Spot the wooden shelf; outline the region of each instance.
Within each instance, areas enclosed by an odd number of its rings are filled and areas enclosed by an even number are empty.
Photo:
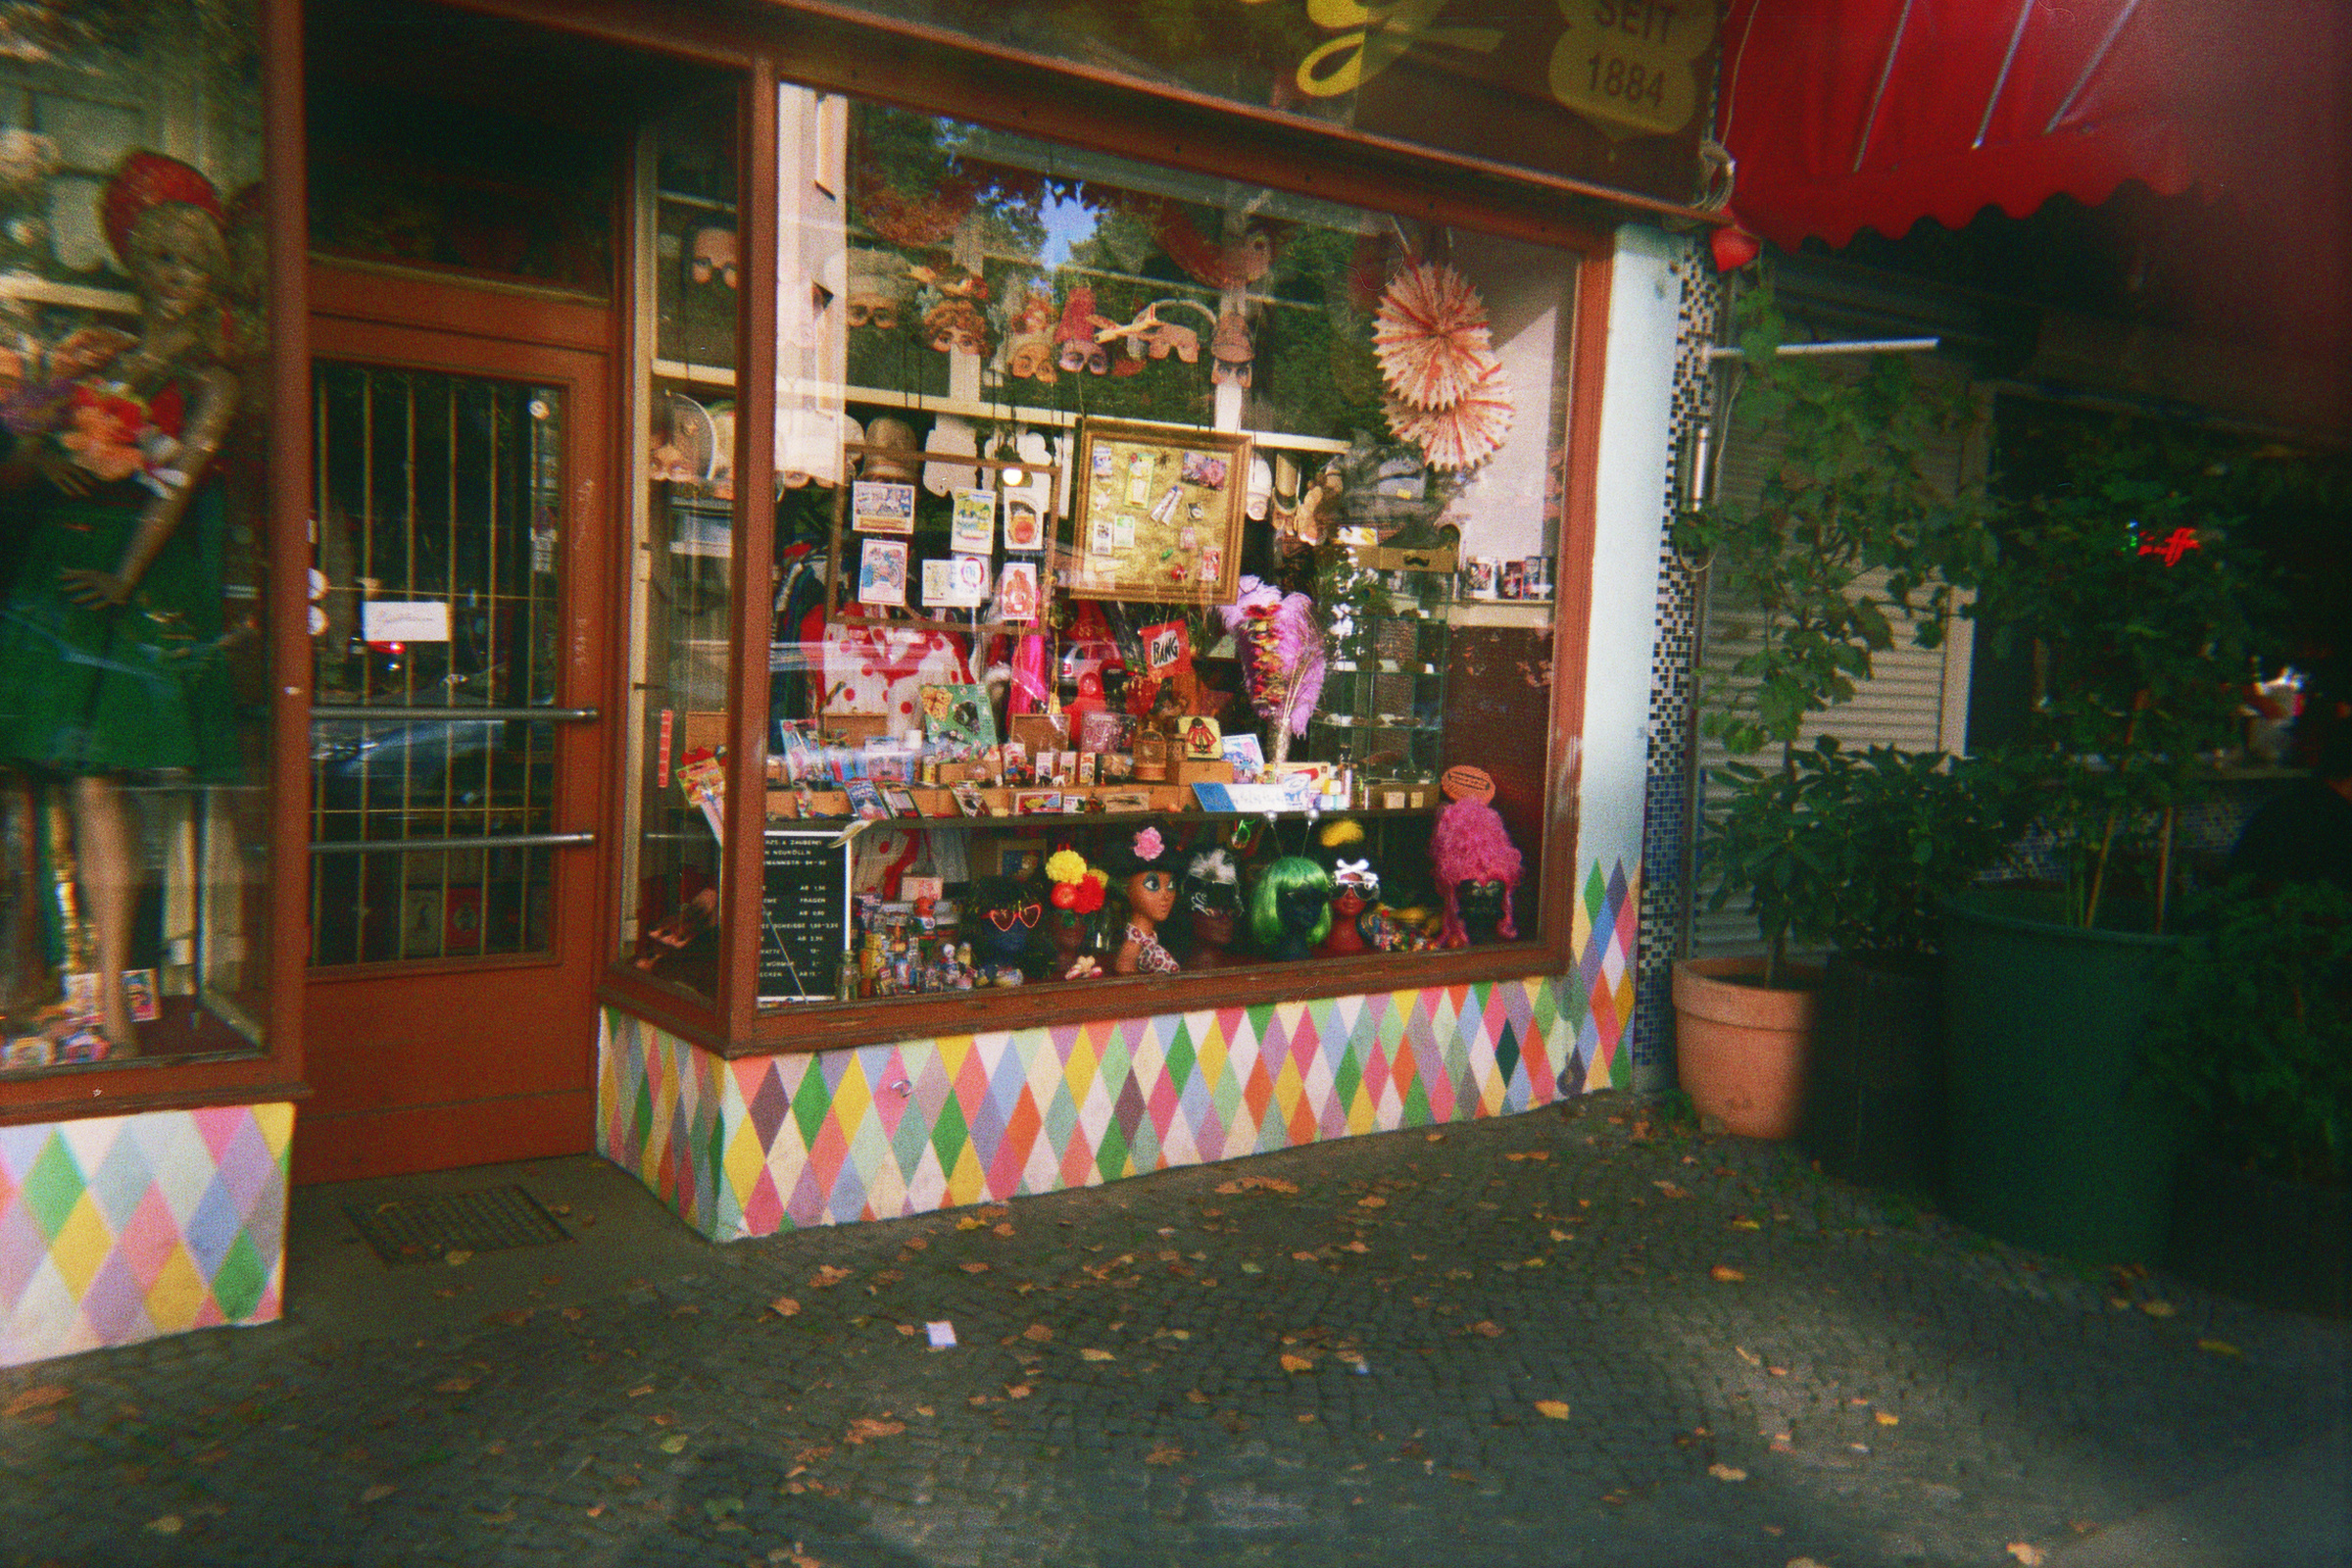
[[[652,363],[652,374],[656,380],[680,381],[695,385],[722,387],[732,391],[736,384],[736,373],[731,368],[710,367],[683,362],[655,359]]]
[[[1311,813],[1303,810],[1213,812],[1196,809],[1132,812],[1072,812],[967,816],[959,814],[868,819],[875,828],[907,821],[930,826],[945,824],[987,829],[1032,825],[1047,831],[1058,825],[1114,825],[1161,821],[1194,822],[1258,820],[1300,822],[1330,817],[1388,818],[1430,816],[1439,808],[1436,804],[1418,808],[1343,808]],[[815,826],[849,823],[858,819],[837,814],[803,817],[767,817],[769,831],[804,822]]]

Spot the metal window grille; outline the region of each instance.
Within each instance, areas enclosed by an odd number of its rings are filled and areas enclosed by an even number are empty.
[[[563,400],[560,390],[470,376],[320,362],[314,373],[315,506],[312,631],[315,659],[310,963],[339,965],[520,955],[547,951],[552,846],[516,840],[552,833],[559,673]]]

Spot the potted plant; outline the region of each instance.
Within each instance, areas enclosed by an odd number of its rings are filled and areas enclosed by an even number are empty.
[[[2262,898],[2243,880],[2192,908],[2177,960],[2162,979],[2144,1055],[2151,1086],[2179,1105],[2197,1130],[2178,1188],[2167,1262],[2192,1280],[2274,1306],[2343,1316],[2352,1312],[2352,896],[2328,883],[2290,883]]]
[[[2042,679],[2024,736],[2005,753],[2034,791],[2034,822],[2024,847],[2048,869],[2039,885],[1970,891],[1947,908],[1947,1204],[1956,1217],[2004,1239],[2096,1262],[2152,1258],[2162,1251],[2178,1129],[2160,1102],[2132,1088],[2157,975],[2180,943],[2167,929],[2178,814],[2239,732],[2237,687],[2250,661],[2261,567],[2229,540],[2225,464],[2179,460],[2163,441],[2120,427],[2082,443],[2062,468],[2065,477],[2018,508],[1973,611],[1995,644],[2031,637]]]
[[[1829,947],[1799,1140],[1830,1173],[1867,1183],[1931,1193],[1941,1181],[1943,1023],[1941,905],[2000,858],[2014,827],[2015,790],[1998,762],[1880,747],[1853,752],[1825,737],[1812,754],[1798,754],[1804,785],[1798,803],[1813,848],[1806,870],[1818,892],[1809,914],[1814,928]]]
[[[1728,392],[1736,429],[1778,440],[1780,457],[1752,504],[1721,503],[1690,511],[1676,521],[1675,544],[1709,574],[1709,597],[1754,616],[1757,646],[1706,694],[1700,727],[1737,756],[1779,748],[1777,767],[1733,763],[1715,773],[1725,802],[1701,826],[1702,876],[1714,880],[1713,906],[1752,898],[1765,952],[1757,958],[1681,959],[1674,968],[1678,1079],[1699,1110],[1745,1136],[1787,1138],[1796,1127],[1820,971],[1788,962],[1789,942],[1819,940],[1835,871],[1802,808],[1825,764],[1808,764],[1796,744],[1806,719],[1849,700],[1872,671],[1872,653],[1893,646],[1895,614],[1909,613],[1920,645],[1936,646],[1957,591],[1971,584],[1988,547],[1981,496],[1948,493],[1930,461],[1937,437],[1968,415],[1958,401],[1929,393],[1897,356],[1879,356],[1858,374],[1832,372],[1815,358],[1779,355],[1786,328],[1762,287],[1738,302],[1740,378]]]

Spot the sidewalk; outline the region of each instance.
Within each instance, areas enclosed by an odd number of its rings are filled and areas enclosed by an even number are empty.
[[[2346,1326],[2260,1311],[2162,1279],[2090,1275],[2000,1247],[1806,1171],[1787,1150],[1655,1129],[1622,1095],[1515,1118],[1374,1137],[969,1210],[712,1248],[686,1232],[621,1172],[585,1159],[423,1178],[444,1192],[518,1182],[563,1215],[571,1243],[387,1270],[340,1213],[411,1183],[299,1193],[286,1324],[198,1335],[1,1375],[0,1568],[56,1563],[1081,1565],[1277,1563],[1826,1565],[2345,1563],[2351,1531],[2343,1452],[2311,1446],[2347,1423]],[[932,1321],[953,1323],[956,1348],[926,1348]]]

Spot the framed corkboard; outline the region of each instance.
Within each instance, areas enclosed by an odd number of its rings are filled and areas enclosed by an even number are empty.
[[[1072,598],[1185,604],[1226,604],[1237,597],[1251,441],[1242,433],[1090,418],[1080,424],[1072,497],[1071,535],[1058,564],[1060,588]]]

